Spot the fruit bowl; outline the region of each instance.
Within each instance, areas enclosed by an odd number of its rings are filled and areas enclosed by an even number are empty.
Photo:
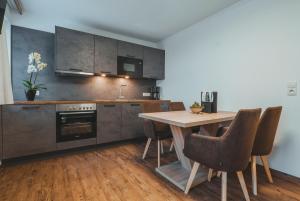
[[[200,114],[202,112],[203,108],[201,107],[192,107],[190,108],[192,113],[196,114]]]
[[[203,108],[203,106],[201,106],[198,102],[194,102],[194,103],[190,108],[192,113],[196,114],[200,114],[202,112]]]

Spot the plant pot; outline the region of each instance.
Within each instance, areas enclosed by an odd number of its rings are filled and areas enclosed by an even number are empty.
[[[36,91],[37,90],[27,90],[29,91],[25,91],[25,94],[28,101],[33,101],[35,99]]]

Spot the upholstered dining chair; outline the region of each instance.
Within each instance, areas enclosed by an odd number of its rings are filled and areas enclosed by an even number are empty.
[[[257,196],[257,184],[256,161],[256,156],[260,156],[262,162],[264,167],[265,172],[270,183],[273,183],[273,181],[269,167],[268,156],[271,153],[275,137],[276,132],[278,125],[282,109],[281,105],[278,107],[270,107],[265,110],[259,122],[255,139],[252,151],[251,161],[252,183],[253,194]]]
[[[169,106],[169,110],[172,111],[185,111],[186,110],[183,102],[170,102]]]
[[[250,200],[249,196],[242,172],[247,167],[253,146],[261,110],[262,109],[249,109],[245,110],[240,110],[226,132],[220,137],[215,137],[193,134],[185,136],[184,155],[194,161],[193,167],[185,190],[186,195],[188,193],[200,164],[212,169],[222,172],[222,201],[227,201],[227,173],[236,172],[246,200]]]
[[[168,124],[166,124],[154,121],[144,119],[144,130],[145,134],[148,139],[146,144],[142,158],[145,159],[147,153],[152,140],[156,140],[157,141],[158,155],[158,165],[156,166],[160,167],[160,155],[162,151],[163,153],[163,147],[162,140],[171,139],[172,135],[171,130]],[[163,112],[160,103],[156,103],[152,102],[151,103],[147,103],[143,104],[143,113]]]

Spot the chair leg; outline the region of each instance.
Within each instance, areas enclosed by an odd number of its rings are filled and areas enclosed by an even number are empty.
[[[257,195],[257,177],[256,162],[256,156],[251,156],[251,165],[252,181],[252,190],[254,195]]]
[[[169,151],[171,152],[173,150],[174,144],[174,140],[172,140],[171,145]]]
[[[212,174],[213,176],[213,169],[209,168],[208,175],[208,181],[211,182]]]
[[[262,162],[264,167],[265,172],[268,178],[268,181],[271,183],[273,183],[273,181],[270,170],[269,165],[268,159],[267,156],[260,156]]]
[[[152,139],[150,138],[148,138],[144,151],[142,158],[143,159],[145,159],[147,153]]]
[[[246,201],[250,201],[250,198],[248,193],[247,186],[246,186],[243,174],[240,170],[238,173],[237,171],[237,174],[240,184],[242,188],[243,193],[245,197]]]
[[[160,150],[161,146],[160,141],[159,139],[157,142],[158,147],[157,145],[158,149],[157,151],[158,157],[158,169],[160,166]]]
[[[191,171],[190,176],[187,183],[185,191],[185,194],[189,194],[188,193],[192,185],[194,179],[198,170],[200,164],[198,162],[194,162],[193,167]]]
[[[161,147],[161,153],[164,154],[164,153],[163,140],[160,141]]]
[[[223,201],[227,201],[227,172],[222,172],[222,192],[221,196],[222,196],[221,200]]]

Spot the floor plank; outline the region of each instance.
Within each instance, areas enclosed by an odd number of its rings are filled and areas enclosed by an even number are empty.
[[[204,201],[219,201],[221,196],[221,182],[220,178],[214,177],[210,183],[206,182],[192,189],[187,196],[183,192],[160,176],[155,171],[157,161],[156,146],[150,145],[149,152],[145,160],[141,159],[145,143],[146,142],[136,141],[77,151],[55,154],[46,157],[30,158],[19,160],[6,162],[0,169],[0,200],[5,201],[122,201],[191,201],[195,200]],[[254,196],[250,193],[250,199],[253,201],[289,201],[300,200],[300,179],[276,171],[272,171],[274,184],[269,184],[262,167],[258,167],[258,196]],[[244,200],[243,194],[235,174],[228,174],[228,200]],[[170,153],[165,153],[161,158],[161,164],[165,164],[171,161],[176,161],[175,151]],[[245,179],[249,192],[252,192],[251,185],[251,173],[249,169],[244,173]]]

